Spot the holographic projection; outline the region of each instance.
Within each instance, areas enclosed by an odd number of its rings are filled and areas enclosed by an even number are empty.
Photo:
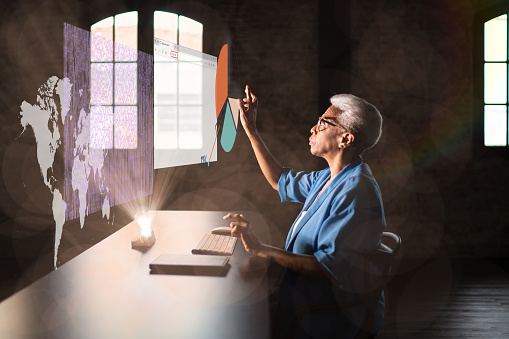
[[[153,89],[152,56],[112,41],[107,37],[92,35],[87,31],[65,24],[64,29],[64,76],[72,83],[71,94],[72,99],[69,112],[64,123],[64,159],[65,177],[64,198],[67,203],[66,221],[79,217],[83,228],[85,215],[101,210],[108,219],[110,207],[152,194],[153,188]]]
[[[198,51],[157,38],[154,38],[154,45],[154,151],[154,169],[201,163],[204,160],[208,162],[217,160],[217,152],[213,148],[216,132],[214,127],[216,122],[214,100],[214,89],[216,76],[217,58]]]
[[[228,46],[227,44],[222,47],[219,57],[216,78],[215,94],[216,114],[217,124],[216,122],[217,135],[220,140],[220,144],[225,152],[229,152],[233,147],[236,136],[236,130],[238,123],[240,108],[237,99],[227,97],[229,94],[228,72],[229,68],[228,55]]]
[[[55,222],[54,267],[57,267],[58,250],[65,222],[78,218],[82,229],[87,215],[100,211],[103,218],[112,223],[111,207],[153,195],[154,169],[217,161],[217,149],[219,145],[226,153],[233,149],[239,117],[238,99],[229,98],[228,45],[222,47],[219,58],[157,38],[154,41],[154,56],[135,50],[136,41],[127,46],[114,39],[113,27],[123,23],[120,15],[100,21],[95,29],[102,34],[95,34],[64,23],[64,66],[63,79],[53,76],[39,88],[36,102],[22,102],[20,113],[20,123],[25,131],[28,126],[32,127],[37,145],[37,158],[44,183],[52,193],[52,209]],[[63,173],[61,178],[54,169],[57,152],[63,159]],[[103,21],[116,20],[115,25]]]
[[[36,102],[32,104],[26,101],[23,101],[20,108],[20,123],[23,129],[22,134],[31,126],[36,142],[37,159],[44,182],[49,189],[52,195],[52,208],[56,231],[55,238],[55,249],[54,266],[56,267],[57,250],[59,245],[63,227],[65,220],[67,204],[62,192],[61,187],[55,166],[55,157],[57,152],[61,146],[62,140],[59,127],[66,118],[70,108],[70,91],[71,85],[68,79],[62,79],[55,76],[48,79],[46,83],[39,87]]]
[[[209,163],[217,160],[217,147],[219,143],[225,152],[231,151],[235,140],[239,117],[239,110],[238,99],[229,98],[229,81],[228,44],[222,47],[219,58],[157,38],[154,41],[154,112],[154,169],[201,163]]]
[[[82,229],[87,215],[99,211],[109,221],[113,222],[109,207],[153,194],[153,87],[152,56],[114,42],[110,39],[93,35],[89,32],[64,23],[64,80],[54,76],[39,88],[36,104],[31,104],[25,101],[21,104],[20,121],[23,128],[31,125],[37,144],[37,156],[44,182],[53,194],[52,206],[55,222],[54,266],[57,267],[57,256],[64,222],[79,217]],[[56,178],[54,169],[55,153],[63,147],[64,178]],[[61,134],[59,126],[63,126],[63,138]]]

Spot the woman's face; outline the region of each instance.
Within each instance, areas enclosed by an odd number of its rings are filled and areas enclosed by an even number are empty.
[[[335,152],[339,152],[339,140],[340,132],[346,132],[345,128],[341,126],[337,120],[337,115],[338,111],[334,106],[330,106],[324,114],[320,117],[318,122],[311,130],[311,135],[309,139],[310,151],[313,155],[322,157],[328,154],[331,154]]]

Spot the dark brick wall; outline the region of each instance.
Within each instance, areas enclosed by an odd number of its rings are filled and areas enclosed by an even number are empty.
[[[478,112],[474,106],[474,25],[476,13],[496,2],[458,1],[354,1],[352,7],[352,71],[351,81],[352,91],[374,103],[384,115],[384,134],[379,145],[370,154],[372,168],[379,181],[383,193],[389,228],[400,234],[404,240],[404,257],[424,259],[435,256],[506,256],[508,252],[509,226],[507,193],[509,181],[507,158],[480,150],[473,142],[475,132],[479,127]]]
[[[20,102],[34,97],[36,89],[51,75],[62,76],[62,26],[64,21],[83,28],[107,16],[128,10],[140,10],[143,15],[140,26],[149,27],[148,13],[157,9],[178,12],[203,22],[205,27],[205,52],[217,55],[222,45],[230,40],[234,42],[237,56],[239,85],[249,84],[260,100],[258,125],[265,142],[280,162],[297,170],[315,170],[325,167],[326,163],[310,155],[307,142],[310,128],[328,104],[327,99],[332,93],[351,92],[377,105],[384,117],[384,134],[379,145],[364,155],[381,185],[389,229],[400,234],[404,241],[404,256],[419,261],[438,256],[508,256],[509,234],[507,157],[477,150],[473,142],[479,114],[475,109],[473,44],[474,40],[473,24],[477,13],[500,1],[467,0],[427,1],[382,0],[378,1],[226,1],[112,1],[25,1],[9,5],[3,4],[0,39],[4,47],[0,52],[2,83],[0,95],[2,131],[0,153],[2,175],[10,172],[13,182],[0,181],[2,216],[0,233],[2,244],[1,257],[39,272],[51,269],[53,233],[49,195],[39,180],[35,154],[35,141],[27,134],[15,140],[21,130],[17,121]],[[273,243],[281,245],[301,206],[280,203],[277,193],[270,188],[260,171],[246,135],[240,130],[231,153],[218,153],[219,161],[206,168],[196,165],[157,171],[154,200],[159,208],[194,210],[252,210],[261,212],[273,228]],[[115,228],[93,222],[95,226],[82,229],[72,223],[64,226],[63,253],[70,258],[98,241],[129,220],[118,208]],[[151,34],[141,33],[140,48],[150,49]],[[32,193],[18,181],[23,177],[33,182]]]

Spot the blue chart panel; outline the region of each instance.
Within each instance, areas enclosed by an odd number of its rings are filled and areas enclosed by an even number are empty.
[[[224,107],[224,119],[221,137],[221,145],[225,152],[229,152],[232,148],[234,144],[236,136],[236,127],[232,112],[232,110],[228,100],[227,100]]]

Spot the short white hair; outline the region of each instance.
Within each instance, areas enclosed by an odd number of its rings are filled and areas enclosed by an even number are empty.
[[[366,150],[374,146],[380,138],[382,131],[382,116],[375,106],[363,99],[351,94],[337,94],[330,98],[330,103],[342,113],[337,116],[338,121],[355,136],[354,147],[362,154]]]

